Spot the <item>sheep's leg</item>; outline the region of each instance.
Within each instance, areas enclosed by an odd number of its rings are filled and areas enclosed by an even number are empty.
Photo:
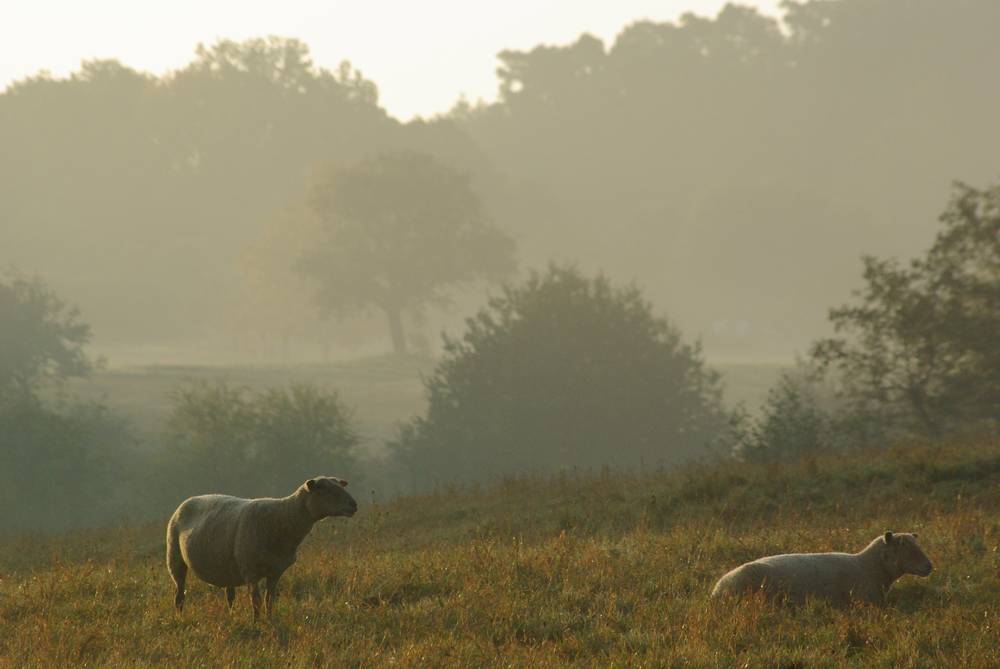
[[[179,537],[176,526],[172,520],[168,526],[166,548],[167,568],[176,587],[175,598],[175,606],[178,611],[182,611],[185,595],[185,584],[188,568],[180,549]]]
[[[270,616],[272,612],[275,598],[277,597],[278,591],[278,577],[267,577],[266,581],[265,598],[265,611],[268,616]]]
[[[185,597],[186,565],[178,572],[171,572],[176,585],[175,598],[175,606],[178,611],[182,611]]]
[[[250,594],[253,612],[253,620],[256,621],[259,616],[261,605],[261,597],[257,581],[251,581],[248,585]]]
[[[227,608],[232,609],[236,595],[236,591],[235,587],[229,587],[225,588],[227,604]]]

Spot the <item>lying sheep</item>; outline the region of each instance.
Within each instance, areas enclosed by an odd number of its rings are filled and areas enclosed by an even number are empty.
[[[927,576],[932,572],[932,564],[916,542],[917,534],[895,534],[888,532],[874,540],[860,553],[835,553],[788,554],[765,557],[742,565],[724,575],[716,584],[711,594],[712,598],[761,591],[767,598],[785,598],[789,603],[800,604],[809,596],[823,598],[841,606],[853,601],[881,604],[892,583],[904,574]]]
[[[260,611],[259,580],[266,579],[265,607],[271,613],[279,578],[295,561],[297,548],[316,522],[330,516],[354,516],[358,504],[345,489],[347,481],[332,477],[317,477],[307,481],[289,496],[282,498],[246,499],[217,494],[192,497],[180,504],[168,523],[166,545],[167,567],[176,586],[175,606],[182,611],[188,569],[205,582],[226,589],[227,604],[232,607],[237,586],[248,585],[255,621]]]

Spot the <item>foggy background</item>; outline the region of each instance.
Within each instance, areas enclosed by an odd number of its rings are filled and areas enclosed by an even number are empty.
[[[0,97],[0,264],[40,275],[81,310],[94,330],[93,348],[114,363],[314,360],[383,351],[389,344],[382,317],[322,320],[310,301],[309,286],[287,268],[296,249],[311,245],[307,232],[281,222],[283,213],[303,200],[309,179],[321,166],[350,164],[383,150],[418,149],[467,174],[496,224],[514,238],[521,268],[560,259],[636,284],[689,335],[701,337],[709,359],[790,359],[826,328],[825,313],[856,285],[862,253],[908,257],[926,248],[953,179],[979,184],[996,175],[1000,86],[994,86],[1000,49],[993,33],[1000,11],[994,3],[881,0],[788,4],[779,17],[731,5],[712,17],[686,15],[674,21],[637,20],[604,41],[590,34],[498,53],[495,101],[461,102],[420,119],[401,121],[382,105],[391,87],[345,64],[315,64],[312,53],[330,53],[329,45],[276,36],[204,44],[174,68],[156,75],[133,69],[127,59],[86,61],[65,75],[36,74],[13,81]],[[409,328],[419,347],[437,348],[440,328],[460,322],[464,309],[431,310]],[[434,72],[413,72],[410,82],[435,82]],[[476,304],[482,292],[473,292],[458,304]],[[17,45],[6,42],[7,62]]]
[[[355,479],[378,499],[516,476],[639,470],[714,459],[769,462],[836,450],[881,449],[898,443],[1000,435],[1000,364],[993,341],[1000,324],[1000,84],[1000,5],[992,0],[815,0],[753,6],[674,2],[585,7],[545,3],[476,10],[442,1],[422,9],[301,1],[276,18],[262,6],[224,3],[146,14],[123,2],[60,11],[53,3],[20,7],[14,23],[0,21],[5,88],[0,95],[0,509],[0,530],[55,529],[158,517],[192,494],[283,495],[319,471]],[[58,490],[30,508],[18,502],[43,482]]]

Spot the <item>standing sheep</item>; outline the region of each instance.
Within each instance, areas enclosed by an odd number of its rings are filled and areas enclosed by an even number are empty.
[[[255,621],[260,611],[259,580],[266,579],[265,607],[268,614],[272,611],[279,578],[295,561],[297,548],[316,522],[331,516],[354,516],[358,504],[345,489],[347,481],[333,477],[317,477],[307,481],[289,496],[282,498],[247,499],[215,494],[192,497],[182,502],[172,516],[167,526],[166,549],[167,567],[176,586],[175,605],[179,611],[183,609],[186,576],[189,568],[204,582],[226,589],[227,604],[232,607],[237,586],[248,585]]]
[[[802,604],[808,596],[824,598],[836,605],[843,606],[854,600],[877,604],[882,603],[892,583],[904,574],[927,576],[932,572],[932,564],[916,542],[917,534],[895,534],[888,532],[872,541],[864,550],[854,554],[833,552],[829,553],[787,554],[765,557],[742,565],[724,575],[716,584],[711,594],[713,598],[727,595],[737,595],[760,590],[769,598],[783,597],[793,604]]]

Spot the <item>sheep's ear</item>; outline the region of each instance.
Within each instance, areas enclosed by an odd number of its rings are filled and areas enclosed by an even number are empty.
[[[891,531],[887,531],[884,535],[884,540],[886,544],[890,544],[892,542],[893,538],[893,534]]]
[[[305,482],[305,487],[306,487],[308,491],[312,492],[316,487],[317,483],[316,479],[310,479]]]
[[[339,485],[343,487],[347,487],[348,483],[348,481],[343,479],[337,479]]]

